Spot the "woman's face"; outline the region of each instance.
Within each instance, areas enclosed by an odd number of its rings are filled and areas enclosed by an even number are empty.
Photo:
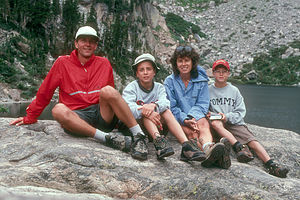
[[[178,57],[177,60],[177,67],[181,75],[190,73],[190,72],[192,69],[192,59],[189,57]]]

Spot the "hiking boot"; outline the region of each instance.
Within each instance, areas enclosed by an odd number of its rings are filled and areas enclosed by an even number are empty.
[[[218,160],[224,155],[225,151],[225,145],[222,143],[216,143],[218,144],[211,143],[213,144],[206,145],[204,151],[206,155],[206,159],[200,164],[204,167],[210,167]]]
[[[196,139],[192,139],[192,140],[187,141],[182,144],[182,149],[181,153],[180,160],[185,161],[202,161],[206,159],[206,156],[204,152],[200,150],[197,144],[197,140]]]
[[[160,137],[158,137],[153,141],[155,149],[156,149],[156,154],[158,159],[162,159],[162,158],[170,156],[174,154],[174,151],[172,147],[171,148],[167,142],[166,138],[164,137],[158,136]]]
[[[270,165],[265,164],[266,169],[267,169],[269,174],[276,176],[276,177],[285,178],[287,177],[287,173],[289,172],[289,169],[283,167],[276,163],[272,161]]]
[[[147,145],[145,140],[146,138],[146,136],[140,133],[139,133],[133,137],[133,141],[131,147],[131,156],[135,159],[142,160],[146,160],[147,158],[148,150]]]
[[[242,145],[239,147],[237,147],[237,158],[238,162],[245,163],[252,161],[254,158],[247,145]]]
[[[230,156],[231,145],[228,139],[224,137],[220,139],[220,143],[224,144],[225,148],[225,152],[224,153],[222,157],[221,155],[221,158],[216,162],[217,166],[218,166],[224,169],[228,169],[231,165],[231,161]]]
[[[122,135],[121,133],[110,132],[109,134],[105,136],[106,142],[107,145],[115,149],[117,149],[125,152],[129,152],[130,150],[131,145],[132,141],[131,137]]]

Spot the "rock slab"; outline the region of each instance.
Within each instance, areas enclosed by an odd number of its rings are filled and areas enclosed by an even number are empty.
[[[168,136],[171,144],[175,150],[176,154],[162,161],[157,161],[153,145],[149,143],[149,159],[143,162],[132,159],[130,155],[108,147],[90,138],[79,138],[70,136],[65,133],[57,122],[49,120],[41,120],[36,124],[17,127],[8,125],[12,119],[0,117],[0,200],[39,199],[52,199],[56,200],[65,199],[79,200],[84,199],[126,199],[130,198],[139,199],[266,199],[300,199],[299,189],[300,185],[300,135],[290,131],[260,127],[248,124],[249,128],[263,145],[271,156],[291,169],[287,178],[283,179],[269,175],[265,170],[261,162],[256,158],[248,164],[238,163],[233,153],[232,156],[232,166],[227,170],[216,168],[203,168],[199,162],[186,163],[179,160],[181,148],[172,135]]]

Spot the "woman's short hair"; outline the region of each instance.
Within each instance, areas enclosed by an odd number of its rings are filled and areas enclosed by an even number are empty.
[[[192,61],[192,69],[190,73],[192,78],[196,78],[198,75],[197,66],[199,62],[200,57],[198,53],[195,50],[195,49],[190,46],[185,46],[179,45],[181,46],[177,46],[170,60],[171,64],[172,64],[172,68],[174,75],[179,75],[180,73],[180,72],[177,67],[177,58],[189,57]]]

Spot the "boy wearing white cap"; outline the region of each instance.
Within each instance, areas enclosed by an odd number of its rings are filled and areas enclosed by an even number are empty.
[[[113,130],[119,118],[127,126],[133,135],[140,134],[144,134],[132,114],[128,106],[119,93],[114,87],[113,71],[110,62],[105,58],[94,55],[99,39],[95,30],[89,26],[84,26],[78,29],[75,38],[75,48],[70,55],[59,57],[54,64],[41,85],[34,100],[27,108],[25,117],[20,117],[10,122],[11,125],[34,124],[44,109],[49,103],[53,95],[56,88],[59,87],[59,103],[54,106],[52,113],[54,119],[58,121],[67,133],[80,136],[93,137],[101,142],[118,149],[125,151],[132,149],[139,153],[141,143],[135,143],[133,147],[131,144],[131,137],[106,133]]]
[[[166,96],[165,88],[162,84],[154,81],[154,77],[159,69],[155,62],[155,58],[150,54],[142,54],[136,58],[132,68],[138,80],[136,80],[127,85],[123,92],[122,96],[128,104],[134,116],[142,126],[143,125],[153,140],[154,146],[156,150],[156,154],[158,159],[164,158],[174,154],[173,148],[169,146],[165,137],[161,135],[162,128],[164,123],[166,124],[169,130],[177,139],[182,145],[181,160],[188,161],[202,161],[206,156],[195,146],[193,142],[188,140],[179,124],[173,115],[170,110],[170,103]],[[134,142],[137,140],[143,140],[146,146],[145,136],[134,137]],[[147,154],[145,154],[143,159],[147,159]]]
[[[246,109],[243,98],[237,87],[234,86],[227,82],[230,72],[230,67],[228,62],[222,59],[214,62],[212,67],[213,75],[215,79],[215,83],[209,86],[210,100],[210,114],[215,113],[221,115],[221,119],[215,120],[211,120],[211,125],[212,127],[220,137],[226,137],[234,150],[237,154],[237,160],[240,162],[246,163],[254,159],[248,148],[248,146],[252,149],[263,162],[266,168],[270,174],[278,177],[285,178],[289,170],[286,168],[282,167],[272,160],[262,145],[256,140],[254,136],[249,130],[244,122],[244,118],[246,114]]]

